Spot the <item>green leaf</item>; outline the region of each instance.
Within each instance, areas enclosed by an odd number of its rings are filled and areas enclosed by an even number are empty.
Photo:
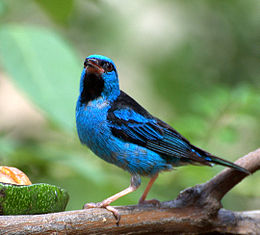
[[[73,7],[73,0],[68,0],[64,1],[58,0],[36,0],[36,3],[41,6],[44,10],[52,19],[58,23],[67,23],[68,20],[71,14]]]
[[[6,71],[15,82],[31,99],[34,103],[44,110],[49,118],[65,129],[70,130],[75,128],[74,120],[75,104],[77,97],[78,86],[80,74],[80,64],[72,50],[58,35],[51,31],[44,29],[32,27],[11,25],[0,28],[0,61]]]

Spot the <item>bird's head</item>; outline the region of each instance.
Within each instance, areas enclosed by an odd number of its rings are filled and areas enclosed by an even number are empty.
[[[112,60],[104,56],[100,55],[91,55],[85,59],[84,66],[81,76],[80,89],[80,97],[81,103],[87,103],[99,97],[103,96],[103,98],[107,99],[112,101],[112,100],[116,99],[120,92],[117,71],[115,65]]]

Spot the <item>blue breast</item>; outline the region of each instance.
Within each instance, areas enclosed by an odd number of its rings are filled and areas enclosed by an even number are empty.
[[[128,171],[132,174],[149,175],[153,175],[163,170],[170,170],[173,166],[167,163],[160,155],[144,147],[132,143],[126,142],[114,136],[113,135],[109,127],[107,119],[107,113],[111,106],[109,102],[100,97],[99,99],[90,102],[86,105],[84,105],[77,103],[76,114],[76,121],[78,134],[81,142],[86,145],[99,157],[108,162],[116,165]]]

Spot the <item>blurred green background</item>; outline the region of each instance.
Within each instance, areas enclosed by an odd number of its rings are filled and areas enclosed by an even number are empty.
[[[260,2],[252,0],[166,1],[74,0],[19,0],[1,0],[0,5],[0,165],[16,166],[27,173],[33,183],[42,182],[58,185],[67,189],[71,197],[67,210],[81,209],[85,202],[97,202],[127,187],[131,179],[128,173],[99,159],[85,147],[80,144],[77,136],[74,116],[81,70],[85,57],[91,54],[103,54],[113,59],[118,68],[121,88],[132,96],[152,113],[170,124],[194,144],[228,160],[233,161],[260,146]],[[208,180],[224,168],[219,166],[211,167],[186,166],[160,175],[148,197],[163,200],[170,200],[175,198],[181,190]],[[223,200],[224,208],[236,210],[260,209],[260,176],[259,172],[246,179],[231,191]],[[141,189],[117,201],[114,205],[136,204],[149,179],[143,178]]]

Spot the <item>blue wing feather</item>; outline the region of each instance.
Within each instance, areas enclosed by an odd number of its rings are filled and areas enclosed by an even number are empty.
[[[168,125],[150,114],[131,98],[121,91],[121,99],[119,98],[112,106],[108,113],[108,117],[109,125],[113,134],[117,137],[127,142],[134,143],[145,147],[160,154],[170,162],[174,158],[184,158],[184,161],[199,162],[199,163],[209,165],[209,163],[202,157],[194,152],[192,146],[188,141],[172,128]]]
[[[107,118],[109,122],[110,128],[114,136],[118,137],[124,141],[140,145],[157,153],[169,163],[173,165],[178,157],[183,164],[187,163],[207,165],[211,166],[212,162],[218,164],[234,168],[245,173],[250,174],[247,170],[233,163],[215,156],[193,145],[185,138],[170,126],[159,119],[155,118],[134,100],[122,91],[120,91],[120,94],[116,100],[112,103],[111,107],[108,111]]]

